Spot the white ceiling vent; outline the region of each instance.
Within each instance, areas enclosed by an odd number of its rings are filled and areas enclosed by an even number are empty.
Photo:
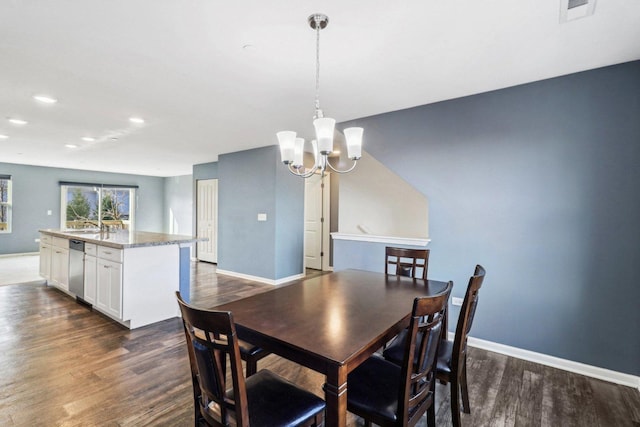
[[[563,23],[593,15],[595,8],[596,0],[560,0],[560,23]]]

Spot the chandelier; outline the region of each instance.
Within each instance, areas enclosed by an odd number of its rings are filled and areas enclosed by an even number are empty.
[[[316,139],[311,141],[314,158],[314,165],[310,170],[304,167],[304,151],[305,139],[297,136],[296,131],[282,131],[277,133],[280,149],[282,162],[286,165],[291,173],[302,178],[309,178],[319,169],[323,177],[327,168],[338,173],[346,173],[352,171],[361,157],[361,152],[363,128],[355,127],[343,129],[347,146],[347,157],[354,162],[349,169],[339,170],[330,163],[329,157],[333,152],[333,142],[335,119],[325,117],[319,103],[320,69],[320,30],[325,28],[328,24],[329,20],[325,14],[314,14],[308,17],[309,26],[316,31],[316,78],[315,111],[313,123],[315,129]]]

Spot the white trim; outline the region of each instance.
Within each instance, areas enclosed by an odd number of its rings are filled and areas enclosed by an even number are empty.
[[[427,238],[411,238],[403,237],[383,236],[364,234],[352,234],[346,233],[334,232],[330,234],[334,240],[343,240],[360,241],[376,243],[381,243],[399,245],[422,246],[427,246],[431,239]]]
[[[618,384],[635,388],[640,390],[640,376],[636,376],[573,361],[510,346],[472,337],[468,337],[468,345],[474,347],[494,352],[548,366],[594,378]],[[454,333],[449,332],[448,336],[450,340],[454,340]]]
[[[283,278],[275,280],[236,272],[219,269],[216,269],[216,273],[233,277],[244,279],[276,286],[290,281],[295,280],[301,279],[305,277],[304,273]]]
[[[31,252],[29,253],[18,253],[6,254],[2,254],[1,253],[0,258],[12,257],[25,256],[32,256],[39,255],[39,252]]]

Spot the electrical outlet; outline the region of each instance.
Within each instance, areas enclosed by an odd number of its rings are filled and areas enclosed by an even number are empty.
[[[34,239],[36,243],[39,243],[40,241],[40,239],[38,238],[36,238]]]
[[[262,222],[263,221],[267,221],[267,214],[265,213],[258,213],[257,218],[257,220]]]
[[[452,305],[455,306],[461,306],[463,302],[463,298],[457,297],[452,297]]]
[[[47,210],[47,215],[50,216],[52,215],[52,210]]]

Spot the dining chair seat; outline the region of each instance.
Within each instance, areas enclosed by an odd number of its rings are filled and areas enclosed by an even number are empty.
[[[375,418],[389,420],[395,423],[398,419],[397,411],[399,394],[398,393],[402,377],[401,367],[374,355],[348,375],[348,398],[350,409],[356,413],[362,413],[375,414]],[[372,390],[377,391],[372,394]]]
[[[283,378],[264,368],[245,380],[250,422],[252,426],[271,426],[290,427],[303,425],[306,421],[311,419],[324,410],[325,402],[312,393],[301,389]],[[229,389],[226,394],[228,398],[233,399],[234,391]],[[215,408],[209,408],[209,411],[215,412]]]

